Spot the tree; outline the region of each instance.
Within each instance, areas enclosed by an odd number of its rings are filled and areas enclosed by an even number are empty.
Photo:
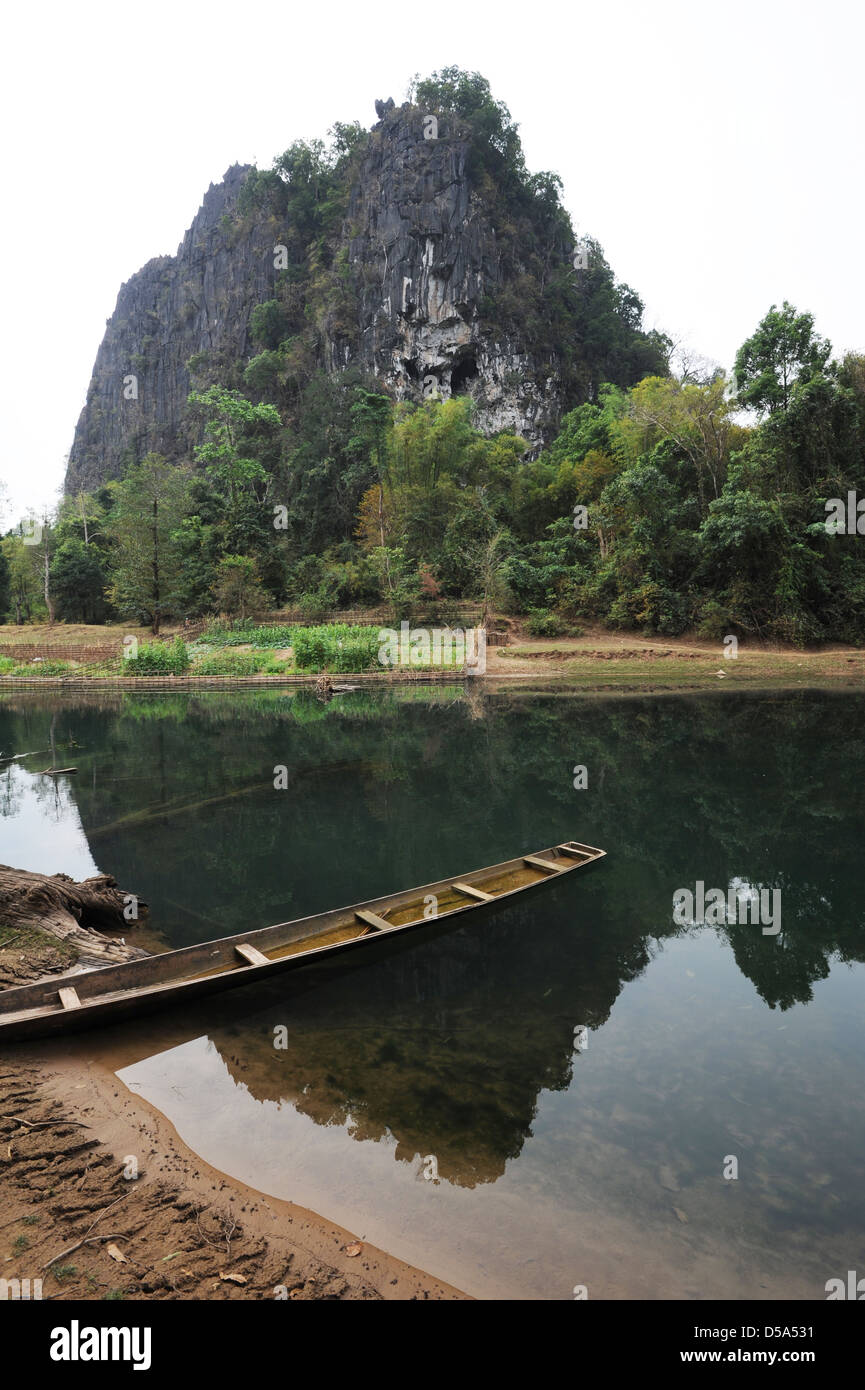
[[[29,623],[39,602],[40,590],[40,572],[31,547],[24,544],[21,535],[13,533],[3,539],[0,545],[7,561],[9,577],[9,608],[14,611],[16,624]]]
[[[471,122],[473,137],[473,152],[476,168],[502,172],[519,184],[527,177],[518,129],[506,105],[493,97],[488,80],[477,72],[470,73],[450,65],[422,81],[415,77],[408,92],[415,104],[430,111],[448,112]]]
[[[106,616],[105,590],[106,578],[97,548],[71,536],[60,542],[50,565],[50,583],[58,617],[65,622],[102,623]]]
[[[486,628],[489,609],[491,605],[500,606],[507,595],[506,572],[506,557],[503,546],[507,534],[501,529],[478,547],[474,547],[466,555],[466,563],[473,569],[482,599],[481,627]]]
[[[5,551],[0,547],[0,623],[4,622],[9,609],[11,594],[11,575],[9,562]]]
[[[277,300],[270,300],[254,306],[250,319],[250,332],[254,341],[266,350],[276,350],[289,329],[285,310]]]
[[[140,463],[131,467],[123,481],[113,484],[116,502],[107,527],[115,544],[108,595],[121,614],[150,623],[153,635],[158,635],[162,621],[178,607],[176,589],[181,575],[181,552],[177,533],[187,509],[190,485],[189,473],[152,452]]]
[[[232,553],[247,553],[261,518],[262,507],[267,495],[268,472],[258,457],[273,439],[281,424],[279,413],[273,405],[262,403],[254,405],[237,391],[214,385],[203,393],[190,393],[188,402],[205,415],[206,442],[196,449],[196,458],[207,465],[206,474],[213,481],[225,504],[225,541]]]
[[[407,616],[413,605],[421,597],[421,579],[418,571],[401,547],[390,547],[381,545],[371,551],[370,560],[377,574],[382,595],[390,608],[392,616],[397,619]]]
[[[799,314],[786,299],[780,311],[773,304],[754,334],[738,350],[735,365],[738,401],[743,405],[771,413],[788,410],[794,386],[808,382],[814,375],[825,371],[831,355],[831,344],[814,332],[814,317],[809,313]]]
[[[267,606],[267,597],[259,579],[255,560],[247,556],[229,555],[221,559],[217,567],[217,576],[213,591],[220,612],[243,620],[264,610]]]
[[[32,513],[20,526],[20,533],[25,555],[22,559],[22,566],[38,574],[38,581],[49,624],[53,625],[55,618],[55,606],[51,580],[51,565],[55,547],[55,538],[50,517],[46,511],[39,520]]]
[[[705,384],[690,384],[671,377],[663,378],[645,377],[630,393],[630,412],[614,426],[614,433],[635,459],[660,441],[668,441],[691,464],[699,495],[701,516],[707,515],[709,498],[717,499],[725,482],[732,443],[741,442],[745,432],[731,421],[732,406],[726,395],[726,383],[721,376]]]

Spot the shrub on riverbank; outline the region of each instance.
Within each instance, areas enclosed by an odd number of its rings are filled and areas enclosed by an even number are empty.
[[[0,657],[0,675],[4,675],[16,677],[30,677],[37,676],[52,677],[68,674],[73,668],[70,662],[54,660],[41,660],[30,662],[15,662],[12,658]]]
[[[287,625],[255,625],[251,621],[226,623],[222,620],[215,620],[207,626],[201,640],[220,647],[231,647],[249,645],[258,648],[282,648],[291,646],[293,633],[296,629]]]
[[[161,642],[144,643],[139,646],[136,654],[125,659],[122,668],[122,673],[129,676],[163,674],[184,675],[189,668],[190,660],[186,645],[179,635],[171,643]]]
[[[192,675],[250,676],[257,674],[282,674],[289,668],[290,663],[277,660],[270,651],[244,652],[222,649],[206,654],[196,661],[192,669]]]
[[[316,671],[324,669],[345,673],[360,672],[378,667],[379,628],[341,624],[332,624],[315,627],[293,629],[292,644],[295,665],[299,671]]]

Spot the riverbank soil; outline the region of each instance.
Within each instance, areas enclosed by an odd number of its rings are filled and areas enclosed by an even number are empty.
[[[125,1089],[111,1072],[69,1054],[46,1061],[8,1048],[0,1057],[0,1280],[42,1280],[43,1300],[241,1299],[302,1300],[411,1300],[463,1298],[456,1290],[400,1262],[302,1208],[262,1195],[209,1167],[188,1149],[163,1117]]]
[[[706,640],[691,634],[670,638],[617,632],[598,626],[587,626],[578,637],[532,639],[519,618],[496,618],[491,625],[506,636],[508,645],[486,647],[486,679],[514,685],[537,681],[581,691],[621,691],[651,693],[670,690],[690,691],[727,685],[753,688],[827,687],[854,688],[865,686],[865,650],[835,645],[808,649],[752,641]],[[102,683],[133,689],[137,679],[113,673],[100,664],[87,668],[103,648],[110,647],[118,658],[122,637],[131,634],[148,641],[146,629],[105,626],[38,624],[0,628],[0,644],[9,650],[34,644],[45,657],[55,655],[73,663],[64,680],[99,678]],[[276,685],[281,677],[263,675],[236,679],[234,684]],[[179,687],[219,684],[217,677],[188,677],[176,682]],[[188,630],[169,623],[162,635],[167,640]],[[20,677],[5,676],[0,685],[14,688]],[[316,683],[317,675],[294,676],[290,680]],[[32,679],[39,679],[39,662],[32,662]],[[268,654],[287,659],[290,648]],[[44,677],[46,688],[50,688],[52,677]]]
[[[686,636],[673,638],[644,638],[634,634],[613,633],[603,628],[587,629],[579,638],[531,639],[514,627],[508,646],[487,647],[487,679],[533,680],[582,691],[618,689],[648,694],[666,690],[694,690],[720,687],[749,688],[865,688],[865,650],[833,645],[806,651],[791,646],[723,643]]]

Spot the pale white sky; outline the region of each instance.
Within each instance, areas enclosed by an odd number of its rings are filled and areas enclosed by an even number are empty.
[[[774,301],[810,310],[837,350],[865,349],[865,281],[862,274],[865,7],[857,0],[736,0],[710,4],[703,0],[580,0],[515,6],[499,0],[383,7],[340,0],[304,5],[266,0],[163,0],[22,4],[4,21],[4,70],[0,101],[5,209],[0,225],[2,445],[0,472],[14,499],[5,522],[55,499],[96,352],[121,284],[154,255],[174,253],[207,188],[234,161],[266,165],[295,138],[323,136],[335,119],[373,124],[375,97],[403,99],[410,76],[453,64],[483,73],[520,125],[528,166],[558,171],[577,231],[599,238],[615,273],[642,293],[648,321],[729,369],[736,349]]]

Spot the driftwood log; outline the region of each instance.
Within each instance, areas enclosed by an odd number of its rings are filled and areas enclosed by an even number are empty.
[[[0,865],[0,956],[24,957],[24,970],[15,969],[12,973],[16,980],[32,973],[27,968],[27,954],[33,940],[28,934],[37,930],[65,945],[61,960],[68,961],[70,946],[75,952],[79,966],[108,965],[144,956],[148,953],[121,939],[146,919],[147,905],[133,895],[120,890],[111,875],[100,875],[78,882],[63,873],[49,876]],[[39,974],[59,968],[47,959],[41,959]],[[8,977],[2,983],[11,983],[7,969],[0,973]]]

